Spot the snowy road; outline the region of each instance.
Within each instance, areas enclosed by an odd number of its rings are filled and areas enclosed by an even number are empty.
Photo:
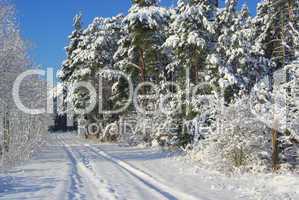
[[[177,159],[177,155],[174,153],[165,152],[153,149],[139,148],[131,148],[114,144],[93,144],[79,138],[71,134],[54,134],[49,136],[48,144],[38,152],[31,161],[27,162],[15,169],[9,170],[7,174],[0,176],[0,199],[11,200],[44,199],[73,200],[120,200],[124,199],[133,200],[153,199],[156,200],[179,200],[242,199],[258,199],[255,197],[263,197],[264,193],[270,192],[273,188],[261,192],[255,189],[255,187],[260,190],[260,182],[255,186],[254,179],[248,181],[236,180],[231,180],[226,177],[216,174],[207,173],[193,167],[184,161]],[[287,192],[280,197],[293,199],[294,194],[297,198],[298,193],[290,194]],[[296,181],[294,187],[298,186]],[[273,198],[269,195],[269,199]]]
[[[88,144],[84,144],[79,140],[75,138],[69,138],[67,139],[59,135],[57,141],[59,141],[65,150],[71,163],[72,172],[71,173],[72,181],[68,199],[85,199],[88,195],[88,199],[105,199],[109,200],[124,199],[187,199],[185,200],[199,199],[172,189],[164,185],[150,176],[128,164],[111,156],[102,150],[101,150],[99,146],[93,146]],[[84,193],[84,191],[90,191],[90,193]]]
[[[200,199],[173,189],[163,184],[149,175],[122,161],[109,155],[109,154],[100,149],[100,145],[92,145],[84,143],[84,141],[73,135],[67,134],[51,135],[49,143],[38,155],[34,160],[34,164],[26,165],[18,171],[9,172],[15,176],[2,178],[2,191],[0,191],[0,199],[55,199],[84,200],[100,199],[107,200],[130,199],[174,199]],[[6,181],[13,184],[5,184]],[[20,174],[21,178],[15,174]]]

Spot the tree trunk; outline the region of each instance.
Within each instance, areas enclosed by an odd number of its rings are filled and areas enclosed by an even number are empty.
[[[140,79],[141,83],[144,83],[145,81],[145,66],[144,55],[144,51],[141,47],[140,50]],[[143,88],[142,91],[143,94],[145,94],[145,88]]]
[[[279,168],[278,163],[279,165],[279,159],[278,142],[278,130],[277,132],[278,127],[278,123],[277,119],[274,119],[274,121],[272,129],[272,167],[273,171],[277,171]]]
[[[190,74],[190,79],[191,83],[196,84],[197,84],[198,78],[197,73],[198,75],[198,64],[199,62],[197,57],[198,57],[197,53],[194,52],[192,56],[194,58],[192,58]]]
[[[197,74],[197,66],[196,65],[192,65],[191,70],[191,76],[190,74],[191,78],[190,76],[191,80],[191,83],[196,84],[197,82],[197,77],[198,79]]]
[[[293,21],[294,17],[293,7],[292,2],[292,0],[288,0],[288,12],[290,20]]]

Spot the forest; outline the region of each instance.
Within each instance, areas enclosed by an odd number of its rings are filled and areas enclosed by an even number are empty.
[[[217,2],[208,0],[179,0],[176,7],[169,8],[161,7],[158,0],[133,0],[127,15],[122,14],[109,18],[97,17],[85,29],[82,25],[82,12],[74,18],[74,30],[69,37],[69,44],[66,48],[67,58],[62,65],[59,74],[63,91],[63,105],[60,113],[71,115],[77,120],[79,133],[88,137],[100,139],[102,142],[125,141],[132,145],[143,144],[149,146],[160,146],[168,148],[181,148],[193,158],[220,170],[229,171],[239,170],[243,171],[296,170],[298,162],[298,94],[299,18],[298,1],[263,0],[258,4],[256,17],[250,14],[247,5],[238,6],[238,0],[227,0],[224,7],[220,8]]]

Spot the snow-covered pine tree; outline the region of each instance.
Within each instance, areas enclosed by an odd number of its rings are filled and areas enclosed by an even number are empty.
[[[204,75],[206,68],[206,59],[212,45],[214,33],[213,27],[212,25],[216,8],[215,2],[208,0],[180,0],[176,9],[176,14],[170,26],[170,33],[164,45],[165,50],[172,53],[169,54],[172,61],[167,67],[168,72],[171,76],[171,80],[176,82],[183,88],[189,87],[191,89],[196,84],[202,83],[205,79]],[[199,103],[186,98],[188,95],[185,90],[183,91],[175,91],[173,101],[169,104],[175,104],[177,99],[183,99],[183,109],[178,110],[169,116],[172,120],[169,120],[177,132],[175,138],[177,144],[185,146],[191,142],[194,126],[189,126],[189,121],[186,125],[186,121],[193,120],[200,111],[199,107]],[[198,95],[210,94],[210,88],[203,86],[200,90]]]
[[[69,45],[66,47],[65,48],[67,54],[67,58],[63,63],[60,71],[59,72],[59,78],[64,82],[68,82],[71,75],[72,75],[73,71],[76,68],[72,65],[74,65],[74,61],[73,58],[75,57],[76,53],[76,51],[75,51],[78,47],[79,43],[82,39],[81,37],[83,32],[82,28],[82,24],[81,19],[82,21],[82,17],[81,13],[79,14],[77,14],[74,18],[74,23],[73,25],[75,29],[71,34],[69,37]]]
[[[272,1],[270,0],[264,0],[258,4],[257,11],[257,15],[254,20],[257,41],[262,51],[264,51],[266,57],[275,61],[276,63],[276,67],[279,68],[283,67],[287,64],[292,62],[295,58],[296,38],[294,35],[298,34],[298,21],[299,17],[298,12],[299,4],[298,0],[281,1],[277,0]]]
[[[73,23],[74,31],[70,34],[69,38],[69,42],[68,46],[65,47],[65,52],[66,50],[67,57],[63,63],[62,64],[61,68],[58,73],[58,78],[62,81],[63,89],[63,99],[62,108],[59,109],[59,113],[60,117],[64,122],[65,125],[66,123],[66,112],[71,112],[71,110],[66,107],[70,107],[71,103],[69,102],[68,101],[68,90],[71,83],[71,77],[72,75],[75,71],[76,67],[78,64],[75,58],[78,53],[79,43],[81,42],[83,33],[82,22],[82,14],[80,13],[73,18]]]
[[[257,8],[257,14],[255,18],[253,19],[254,21],[256,36],[257,40],[257,44],[260,44],[259,48],[264,51],[267,57],[271,57],[271,53],[266,51],[268,50],[265,46],[265,44],[269,43],[272,39],[271,34],[272,23],[273,17],[272,15],[274,11],[271,5],[271,1],[269,0],[262,0],[264,1],[258,3]]]
[[[118,68],[131,75],[131,77],[135,83],[146,81],[157,81],[161,72],[165,64],[165,60],[161,48],[162,45],[165,40],[165,29],[169,19],[169,14],[167,9],[160,7],[157,0],[132,0],[133,4],[124,20],[126,33],[124,37],[120,40],[119,49],[115,55],[116,65]]]
[[[294,110],[296,107],[290,97],[293,96],[290,84],[294,82],[294,78],[291,78],[291,74],[294,74],[294,66],[296,66],[294,60],[296,59],[298,50],[298,40],[299,36],[298,31],[298,0],[281,1],[277,0],[269,1],[271,0],[264,0],[259,5],[257,15],[254,20],[257,41],[255,46],[260,47],[261,52],[263,51],[267,57],[274,61],[277,66],[270,71],[271,90],[278,89],[281,93],[288,94],[284,97],[288,101],[286,106],[290,109],[286,117],[289,124],[287,130],[278,130],[282,133],[273,137],[273,140],[277,140],[281,150],[276,150],[277,154],[280,154],[280,157],[286,158],[285,152],[288,150],[288,141],[284,132],[288,134],[293,132],[294,125],[293,120],[294,116],[298,116]],[[273,77],[278,74],[281,76],[287,75],[285,82],[273,84],[277,81]],[[289,159],[279,160],[277,157],[275,163],[282,163]],[[280,118],[277,123],[281,123],[286,119]],[[281,69],[285,67],[285,71]],[[279,71],[275,71],[279,69],[281,70]]]
[[[90,96],[89,92],[86,88],[82,87],[77,88],[74,92],[72,89],[76,84],[84,81],[90,83],[98,92],[100,85],[100,76],[103,80],[102,89],[108,89],[104,87],[108,83],[107,77],[102,77],[105,75],[100,71],[103,69],[112,69],[113,65],[113,57],[118,47],[117,42],[120,38],[120,32],[122,24],[123,16],[120,15],[112,18],[95,18],[91,24],[84,30],[82,30],[79,21],[81,17],[77,16],[75,18],[75,26],[76,30],[72,35],[80,34],[79,40],[77,37],[72,37],[70,47],[66,48],[68,52],[68,58],[65,62],[60,73],[61,80],[69,86],[69,91],[73,91],[68,94],[68,100],[73,106],[74,111],[85,109],[90,103]],[[112,94],[108,90],[102,93],[106,95],[100,98],[104,101],[99,102],[99,97],[96,98],[96,105],[92,111],[83,115],[77,112],[79,119],[85,120],[85,126],[97,122],[99,118],[104,116],[99,115],[98,105],[100,103],[108,109],[110,94]]]
[[[230,41],[226,41],[227,37],[232,38],[227,34],[231,34],[235,31],[230,30],[233,26],[237,18],[237,6],[238,0],[227,0],[224,8],[218,12],[215,18],[214,26],[215,34],[215,39],[214,48],[210,55],[208,55],[207,68],[208,67],[207,80],[211,82],[214,90],[218,93],[225,89],[220,85],[224,82],[220,79],[225,75],[221,73],[221,68],[225,67],[225,57],[227,58],[229,50],[226,51],[227,46],[230,45]],[[226,77],[226,79],[234,80],[235,79],[234,75],[229,77]]]
[[[283,51],[282,53],[283,57],[281,62],[284,64],[289,64],[296,60],[298,56],[296,53],[298,51],[299,25],[298,27],[299,16],[298,12],[299,6],[299,1],[297,0],[288,0],[290,1],[286,2],[280,6],[275,6],[275,9],[277,13],[279,10],[279,16],[280,16],[279,20],[280,26],[281,44]]]
[[[115,62],[115,67],[121,70],[131,78],[135,86],[139,83],[146,81],[157,83],[162,79],[160,76],[164,74],[164,70],[167,60],[161,48],[165,40],[167,24],[170,16],[168,10],[159,6],[158,0],[133,0],[132,5],[127,16],[124,19],[124,34],[119,43],[119,47],[114,57]],[[127,98],[128,92],[128,86],[124,80],[120,79],[117,85],[116,90],[115,101],[122,105]],[[143,107],[148,106],[151,102],[141,101]],[[140,93],[145,93],[146,89],[142,87]],[[140,118],[147,116],[137,116]]]
[[[81,49],[76,58],[80,64],[76,71],[71,78],[75,80],[74,84],[75,82],[82,81],[89,81],[94,87],[98,92],[101,85],[101,96],[97,100],[97,105],[94,110],[86,115],[87,121],[88,124],[95,123],[102,119],[103,123],[107,120],[107,116],[102,115],[101,110],[99,112],[98,105],[99,105],[106,110],[108,110],[112,108],[110,101],[111,93],[111,88],[107,87],[112,80],[112,74],[104,74],[101,70],[109,69],[113,69],[113,57],[118,47],[117,42],[120,38],[121,35],[120,32],[122,25],[123,16],[120,15],[115,17],[109,18],[95,18],[88,28],[84,30],[84,34],[82,42],[80,42],[80,47]],[[86,95],[86,91],[78,90],[80,96],[76,99],[82,102],[85,107],[86,101],[90,101],[87,93]],[[79,100],[83,96],[83,101]],[[103,120],[103,116],[106,119],[106,120]]]
[[[228,104],[236,95],[239,95],[240,91],[247,93],[251,90],[255,83],[268,74],[268,71],[271,66],[270,60],[266,59],[255,45],[254,40],[255,42],[254,28],[247,6],[244,6],[240,12],[237,9],[237,0],[230,0],[227,4],[225,9],[217,15],[216,27],[220,32],[216,46],[216,53],[209,56],[210,61],[209,63],[210,73],[208,77],[211,77],[211,81],[215,84],[218,91],[223,91],[223,96]]]
[[[62,128],[66,129],[67,119],[67,112],[69,112],[69,110],[67,110],[68,105],[67,100],[68,87],[71,75],[72,75],[75,69],[76,62],[75,62],[74,58],[77,52],[76,51],[80,42],[82,38],[81,37],[83,33],[82,24],[81,19],[82,21],[82,14],[80,13],[73,18],[73,26],[75,30],[74,30],[68,38],[69,38],[69,44],[65,49],[67,56],[66,60],[62,63],[62,67],[58,73],[58,77],[59,77],[63,84],[63,93],[62,106],[59,110],[59,116],[61,123],[64,127]]]
[[[168,9],[160,7],[158,0],[133,0],[132,3],[133,4],[124,20],[124,36],[119,42],[119,48],[114,57],[116,62],[115,67],[121,70],[132,79],[134,86],[145,81],[149,81],[153,83],[160,84],[167,78],[165,67],[168,63],[168,58],[163,50],[162,46],[166,39],[168,25],[170,18],[170,12]],[[152,126],[159,127],[163,124],[165,117],[159,113],[152,114],[140,113],[136,114],[131,112],[129,115],[136,116],[137,126],[144,127],[150,124]],[[158,107],[158,96],[156,96],[155,100],[148,100],[143,98],[143,94],[148,94],[152,92],[152,89],[142,88],[139,92],[138,101],[142,106],[142,107],[152,111]],[[128,92],[128,87],[125,81],[120,79],[116,88],[117,94],[115,100],[122,105],[127,98]],[[153,129],[146,133],[144,131],[143,127],[141,133],[141,138],[148,143],[150,143],[157,137],[158,133]],[[129,110],[134,112],[130,107]]]
[[[198,83],[200,80],[199,74],[204,68],[205,59],[207,55],[209,46],[212,38],[212,33],[213,31],[211,22],[215,8],[210,2],[209,0],[197,0],[195,1],[183,0],[178,1],[177,15],[173,21],[170,26],[170,35],[165,42],[164,46],[172,50],[175,57],[175,60],[167,67],[170,72],[175,72],[174,76],[176,81],[181,81],[185,82],[185,78],[190,78],[192,83]],[[186,77],[186,71],[190,71],[190,77]]]

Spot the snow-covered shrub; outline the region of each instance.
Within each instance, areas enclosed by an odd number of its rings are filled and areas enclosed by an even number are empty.
[[[198,113],[195,118],[190,119],[192,120],[187,120],[184,122],[184,126],[186,130],[188,135],[190,135],[190,142],[187,148],[196,149],[199,141],[205,139],[209,137],[210,134],[216,131],[217,127],[217,118],[216,120],[217,113],[223,105],[223,102],[214,95],[199,95],[201,96],[196,96],[191,102],[192,107],[194,111],[194,112]]]
[[[297,167],[298,163],[298,123],[299,112],[298,111],[298,105],[296,105],[296,96],[299,94],[296,90],[297,86],[296,85],[298,78],[296,75],[296,70],[298,73],[298,65],[296,61],[282,69],[275,71],[273,75],[274,82],[272,84],[268,85],[263,81],[255,86],[252,95],[252,110],[256,117],[272,129],[276,129],[278,134],[277,136],[278,146],[278,167],[285,169],[293,169]],[[270,93],[269,87],[273,89]]]
[[[298,97],[299,93],[298,88],[299,90],[299,64],[298,60],[286,66],[284,70],[286,72],[286,80],[278,87],[279,91],[287,91],[286,98],[286,128],[282,136],[278,139],[280,140],[281,158],[280,156],[281,162],[281,167],[285,169],[295,169],[299,170],[299,160],[298,162],[299,154],[299,120],[298,122],[299,116],[299,101]]]
[[[119,127],[118,123],[114,122],[114,123],[109,124],[104,131],[104,134],[101,134],[100,138],[102,142],[116,142],[118,141],[120,136],[119,132]]]
[[[197,147],[191,154],[195,159],[207,164],[209,166],[225,172],[231,172],[237,169],[239,170],[252,171],[262,171],[269,168],[271,156],[271,132],[269,128],[255,117],[251,112],[250,103],[248,99],[237,100],[236,103],[225,108],[221,114],[216,117],[220,119],[217,125],[218,127],[217,131],[213,133],[207,138],[198,142]]]
[[[154,146],[158,145],[166,147],[180,146],[183,143],[187,143],[190,141],[184,141],[183,129],[183,120],[181,117],[181,113],[180,109],[177,109],[177,95],[172,92],[172,95],[168,94],[168,98],[162,105],[162,100],[165,96],[161,93],[163,89],[160,88],[160,95],[153,95],[151,100],[147,99],[148,95],[142,95],[138,97],[139,102],[143,107],[127,113],[120,119],[127,125],[124,126],[128,126],[126,130],[123,134],[128,141],[128,143],[135,144],[143,143],[150,146]]]
[[[164,114],[159,112],[154,114],[146,114],[136,113],[134,118],[130,117],[131,123],[127,124],[128,125],[127,130],[130,130],[124,133],[126,134],[126,139],[129,144],[136,145],[141,143],[145,144],[149,146],[162,146],[166,147],[178,145],[179,141],[177,126],[174,119]]]
[[[283,70],[275,72],[274,77],[276,83],[270,84],[268,76],[255,85],[249,97],[245,95],[240,99],[237,99],[226,107],[216,107],[216,128],[208,130],[209,135],[206,135],[205,140],[195,140],[193,146],[191,155],[203,162],[219,170],[232,171],[236,169],[248,171],[259,171],[270,170],[273,165],[273,154],[272,134],[274,129],[278,134],[277,138],[278,144],[278,167],[282,169],[292,169],[296,168],[298,156],[298,139],[297,130],[298,109],[295,105],[294,98],[296,94],[289,86],[294,83],[295,78],[286,78],[291,81],[278,77],[285,77],[287,71],[292,75],[295,68],[288,66],[288,70]],[[214,109],[208,109],[210,113]],[[273,91],[269,90],[272,86]]]

